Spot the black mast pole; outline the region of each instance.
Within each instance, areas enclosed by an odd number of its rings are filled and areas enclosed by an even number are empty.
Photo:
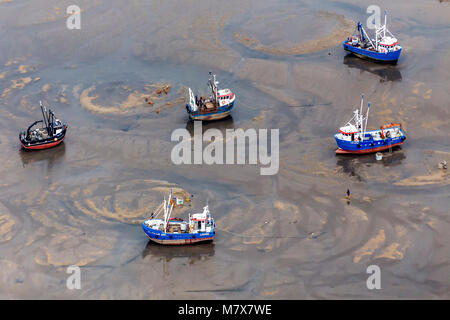
[[[40,100],[40,105],[44,121],[45,126],[48,130],[48,127],[47,120],[45,115],[44,108],[41,101]]]
[[[53,112],[49,109],[48,118],[48,132],[50,136],[53,136],[54,132],[53,125],[54,120],[54,116]]]

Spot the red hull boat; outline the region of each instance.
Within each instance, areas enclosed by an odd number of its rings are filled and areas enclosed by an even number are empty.
[[[43,120],[35,121],[26,131],[22,131],[19,135],[20,142],[23,148],[27,150],[39,150],[51,148],[57,146],[64,140],[68,126],[55,117],[54,113],[50,110],[47,111],[45,107],[40,102],[41,112],[42,110]],[[42,127],[37,127],[37,125],[42,123]]]

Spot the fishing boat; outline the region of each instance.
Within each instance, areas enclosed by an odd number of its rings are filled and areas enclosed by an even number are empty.
[[[34,150],[47,149],[59,145],[64,140],[67,129],[67,124],[63,123],[55,117],[54,113],[49,108],[48,112],[46,108],[40,101],[40,106],[43,118],[43,120],[36,121],[25,131],[20,132],[19,136],[20,142],[23,148],[29,150]],[[41,127],[37,125],[42,124]]]
[[[171,216],[175,202],[171,191],[167,202],[165,198],[163,202],[152,215],[152,218],[143,222],[142,227],[145,233],[150,240],[157,243],[167,245],[185,245],[211,241],[214,239],[215,231],[215,224],[210,214],[208,205],[204,207],[202,213],[189,214],[189,217],[187,221],[180,218],[171,218]],[[162,212],[162,217],[158,219],[158,217]]]
[[[387,13],[385,13],[384,25],[376,28],[375,34],[375,39],[370,38],[362,26],[360,22],[357,23],[356,34],[348,37],[343,43],[344,48],[345,50],[354,54],[359,57],[373,60],[381,62],[397,63],[401,53],[402,47],[400,46],[398,41],[387,28]]]
[[[186,106],[187,112],[190,118],[194,120],[218,120],[227,117],[232,111],[236,97],[231,91],[230,89],[219,89],[218,86],[219,82],[216,80],[216,76],[209,72],[210,76],[208,83],[212,93],[208,98],[195,96],[192,90],[188,87],[189,95],[189,102]]]
[[[365,118],[363,115],[363,110],[364,96],[362,96],[360,110],[356,109],[352,118],[345,126],[340,128],[338,133],[334,135],[338,148],[336,151],[337,154],[362,154],[378,152],[403,144],[406,139],[406,136],[400,123],[392,123],[381,126],[380,129],[369,131],[367,131],[367,124],[370,107],[370,103],[369,102]]]

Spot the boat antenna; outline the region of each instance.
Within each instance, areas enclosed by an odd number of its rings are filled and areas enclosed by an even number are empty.
[[[384,30],[384,38],[386,35],[387,21],[387,10],[385,10],[385,15]]]

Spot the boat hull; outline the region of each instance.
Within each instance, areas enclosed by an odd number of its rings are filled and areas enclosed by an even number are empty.
[[[192,112],[188,104],[186,107],[187,111],[187,112],[190,118],[190,119],[195,120],[207,121],[216,120],[222,119],[230,115],[231,112],[234,106],[234,100],[233,102],[227,105],[218,108],[215,112],[209,113],[205,113],[197,111],[196,112]]]
[[[150,240],[156,243],[166,245],[186,245],[212,241],[214,240],[215,231],[208,232],[192,233],[165,233],[161,231],[149,228],[143,222],[142,227],[145,233]]]
[[[28,142],[20,136],[19,137],[22,148],[26,150],[40,150],[52,148],[60,144],[65,138],[66,133],[66,129],[64,129],[61,133],[54,138],[53,139],[49,139],[33,143]]]
[[[400,49],[396,51],[384,53],[377,52],[369,50],[356,47],[353,46],[348,44],[347,41],[343,41],[343,46],[345,50],[354,54],[359,57],[379,62],[393,63],[397,63],[398,60],[400,56],[402,49]]]
[[[402,145],[405,142],[403,141],[398,143],[389,145],[384,145],[384,146],[367,149],[359,150],[346,150],[339,148],[336,150],[336,154],[366,154],[378,152],[383,151],[396,146]]]
[[[364,154],[377,152],[385,150],[403,144],[406,139],[406,136],[403,131],[399,127],[399,136],[393,137],[386,137],[383,139],[372,139],[367,137],[362,141],[352,141],[344,140],[339,138],[339,134],[334,135],[338,148],[336,151],[337,154]],[[374,130],[366,133],[369,137],[373,134],[378,136],[381,130]]]

